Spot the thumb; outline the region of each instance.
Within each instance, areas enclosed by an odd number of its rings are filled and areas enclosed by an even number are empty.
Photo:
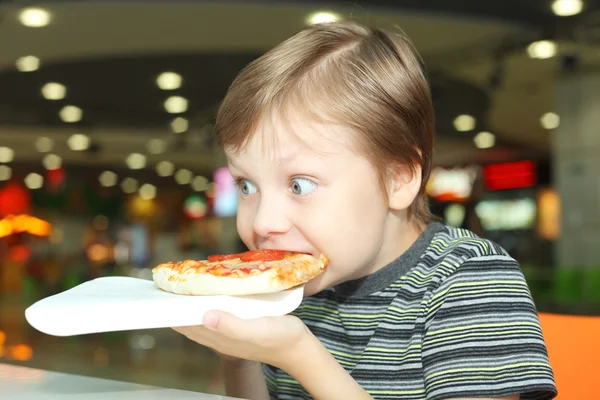
[[[240,332],[244,332],[248,327],[244,326],[244,321],[227,312],[219,311],[208,311],[203,318],[203,325],[208,329],[219,332],[229,337],[238,337]]]

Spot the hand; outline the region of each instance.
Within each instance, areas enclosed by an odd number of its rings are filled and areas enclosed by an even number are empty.
[[[194,341],[210,348],[228,360],[235,358],[263,362],[284,369],[289,365],[293,364],[297,358],[302,356],[302,348],[311,334],[307,327],[295,316],[266,317],[248,320],[239,319],[228,313],[217,311],[211,311],[206,313],[203,319],[203,325],[183,327],[174,327],[173,329]]]

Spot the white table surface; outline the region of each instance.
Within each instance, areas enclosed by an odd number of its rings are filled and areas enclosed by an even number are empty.
[[[104,400],[108,399],[121,400],[154,399],[167,400],[234,400],[233,398],[187,391],[148,386],[111,380],[87,377],[5,364],[0,363],[0,395],[1,399],[36,400],[72,399],[87,400]]]

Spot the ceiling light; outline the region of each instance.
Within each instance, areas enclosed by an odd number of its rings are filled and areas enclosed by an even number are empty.
[[[156,166],[156,171],[159,176],[164,177],[170,176],[173,175],[175,167],[174,164],[168,161],[160,161]]]
[[[4,165],[0,165],[0,181],[6,181],[10,179],[12,175],[12,169],[8,166]]]
[[[34,56],[25,56],[21,57],[16,60],[15,65],[18,71],[23,72],[31,72],[39,69],[40,63],[40,59]]]
[[[165,110],[169,113],[173,114],[182,113],[187,111],[188,105],[188,101],[186,98],[179,96],[171,96],[165,100],[164,104]]]
[[[59,83],[53,82],[49,82],[42,87],[41,92],[44,98],[48,100],[58,100],[63,99],[66,95],[66,87]]]
[[[0,163],[10,163],[14,158],[14,150],[8,147],[0,147]]]
[[[150,184],[145,184],[140,187],[139,191],[139,195],[142,199],[146,200],[150,200],[155,198],[156,196],[157,190],[155,186]]]
[[[186,169],[180,169],[175,175],[175,179],[178,183],[182,185],[189,184],[193,178],[193,174],[190,170]]]
[[[138,183],[135,179],[128,177],[123,180],[121,184],[121,187],[124,192],[130,194],[136,192],[138,188]]]
[[[137,153],[132,153],[127,157],[126,162],[126,163],[130,169],[143,169],[146,165],[146,158],[143,154]]]
[[[555,15],[564,17],[568,16],[572,16],[578,14],[582,11],[583,7],[583,2],[580,0],[555,0],[552,4],[552,9]]]
[[[83,151],[88,149],[90,145],[90,137],[84,134],[73,134],[68,139],[67,143],[70,149],[74,151]]]
[[[151,154],[160,154],[165,152],[166,150],[167,144],[165,140],[161,139],[152,139],[148,142],[147,146],[148,152]]]
[[[24,180],[26,187],[33,190],[41,188],[43,185],[44,180],[42,175],[35,173],[31,173],[26,176]]]
[[[537,41],[532,43],[528,46],[527,51],[529,57],[536,59],[547,59],[555,56],[557,52],[557,45],[555,42],[547,40],[543,40],[541,41]]]
[[[38,152],[49,152],[53,150],[54,146],[54,142],[51,138],[45,137],[39,137],[35,142],[34,144]]]
[[[453,124],[456,130],[462,132],[470,131],[474,129],[475,127],[476,121],[474,117],[470,115],[463,114],[458,116],[454,119]]]
[[[117,174],[111,171],[105,171],[100,174],[99,179],[100,184],[105,187],[111,187],[116,185],[117,183],[118,178]]]
[[[44,166],[47,170],[52,170],[59,169],[62,165],[62,158],[59,156],[55,154],[48,154],[43,158],[42,162]]]
[[[487,149],[495,146],[495,135],[489,132],[483,131],[477,134],[474,138],[474,142],[477,148],[482,149]]]
[[[551,112],[547,112],[549,113],[545,113],[540,119],[540,122],[543,128],[549,130],[556,129],[560,124],[560,118],[558,114]]]
[[[74,123],[80,121],[82,118],[83,111],[79,107],[71,105],[67,105],[60,110],[59,115],[62,121],[68,123]]]
[[[51,18],[51,14],[46,10],[39,8],[32,7],[23,9],[19,14],[19,20],[22,25],[29,27],[34,27],[34,28],[47,26],[50,22]]]
[[[171,121],[170,126],[173,133],[182,133],[187,131],[189,126],[189,123],[187,119],[183,117],[176,117]]]
[[[199,192],[208,190],[209,186],[209,182],[207,178],[203,176],[197,176],[192,180],[191,185],[192,189]]]
[[[306,20],[307,24],[312,25],[326,23],[330,23],[335,22],[341,19],[340,15],[332,12],[322,11],[310,14]]]
[[[156,82],[159,88],[163,90],[174,90],[180,88],[182,83],[182,76],[174,72],[163,72],[157,77]]]

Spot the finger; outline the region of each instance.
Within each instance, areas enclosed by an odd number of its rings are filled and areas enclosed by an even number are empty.
[[[171,329],[181,334],[186,334],[183,332],[186,332],[186,327],[171,327]]]
[[[203,325],[205,328],[232,339],[243,340],[246,338],[253,337],[256,333],[256,325],[258,320],[246,320],[238,318],[228,313],[220,311],[208,311],[203,318]]]
[[[182,327],[172,327],[171,329],[181,334],[189,339],[197,342],[204,345],[208,342],[214,340],[215,333],[206,328],[202,326],[186,326]]]
[[[192,337],[195,336],[193,329],[190,328],[192,327],[173,327],[170,329],[172,329],[176,332],[182,335],[188,339],[193,340]]]
[[[183,326],[179,327],[171,327],[173,330],[183,335],[188,336],[196,334],[198,330],[196,326]]]
[[[195,325],[193,326],[187,326],[171,327],[171,329],[179,333],[184,334],[190,335],[197,334],[213,334],[213,332],[202,325]]]
[[[187,330],[183,330],[182,335],[188,339],[202,346],[209,348],[214,351],[215,347],[219,346],[219,342],[215,338],[210,336],[216,334],[213,332],[206,330],[207,333],[211,335],[206,335],[188,332]],[[179,331],[179,329],[175,329],[173,330]]]

